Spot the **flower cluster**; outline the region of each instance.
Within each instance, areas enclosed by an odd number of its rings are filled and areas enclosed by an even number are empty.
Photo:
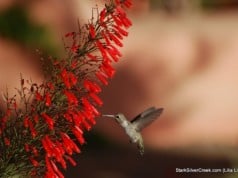
[[[80,153],[79,144],[85,144],[83,134],[85,130],[89,131],[96,122],[95,118],[101,115],[98,109],[103,103],[98,95],[101,91],[101,85],[107,85],[109,79],[114,76],[115,70],[112,66],[112,61],[117,62],[122,55],[117,48],[123,46],[122,39],[128,35],[127,29],[132,25],[123,8],[130,8],[132,4],[130,0],[110,0],[101,11],[93,10],[93,17],[88,23],[80,27],[79,32],[71,32],[64,35],[70,44],[66,46],[67,56],[65,59],[52,59],[53,69],[52,76],[48,78],[41,84],[33,83],[32,81],[24,80],[21,76],[21,88],[17,90],[21,102],[17,102],[16,96],[10,97],[6,93],[4,97],[6,101],[7,107],[6,112],[1,114],[0,123],[0,177],[7,177],[17,173],[21,175],[26,176],[53,178],[64,177],[60,169],[67,169],[67,161],[75,167],[76,163],[71,156],[75,153]]]

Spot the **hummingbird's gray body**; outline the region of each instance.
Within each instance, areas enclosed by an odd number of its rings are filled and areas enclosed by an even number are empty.
[[[108,117],[112,117],[124,128],[126,133],[129,137],[131,142],[133,143],[137,143],[140,153],[143,154],[144,152],[144,148],[143,139],[141,133],[140,133],[143,128],[152,123],[155,119],[159,117],[163,110],[163,108],[158,108],[153,107],[149,108],[140,114],[130,121],[128,121],[126,117],[121,113],[120,113],[116,115],[102,115]]]

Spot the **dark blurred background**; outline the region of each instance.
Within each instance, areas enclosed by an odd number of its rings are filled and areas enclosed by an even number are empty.
[[[195,177],[200,178],[212,177],[231,178],[238,177],[238,173],[177,173],[175,168],[238,168],[238,109],[238,10],[238,0],[137,0],[129,14],[133,21],[134,25],[130,31],[130,37],[124,41],[123,58],[116,66],[118,72],[108,87],[104,88],[102,95],[105,104],[101,110],[103,114],[114,114],[120,112],[131,118],[151,105],[166,108],[160,119],[143,131],[145,142],[145,156],[140,156],[136,146],[129,144],[128,139],[122,129],[112,120],[104,118],[99,118],[96,127],[86,135],[87,144],[82,147],[82,153],[74,158],[78,160],[78,167],[70,167],[66,173],[68,178],[82,177],[87,178],[159,178]],[[0,90],[4,92],[7,84],[10,94],[15,94],[15,89],[19,84],[19,73],[22,73],[24,77],[39,82],[43,79],[42,69],[38,66],[43,62],[39,56],[64,56],[62,37],[68,32],[77,30],[77,20],[83,23],[90,17],[92,7],[97,4],[101,7],[103,1],[97,0],[74,0],[70,1],[64,0],[0,0]],[[4,109],[3,100],[0,106]]]

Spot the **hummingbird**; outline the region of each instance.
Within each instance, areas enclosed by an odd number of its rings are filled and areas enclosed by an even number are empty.
[[[129,136],[131,144],[132,143],[136,143],[140,153],[142,156],[144,153],[144,148],[143,139],[141,134],[141,130],[150,124],[162,114],[163,108],[160,108],[150,107],[138,115],[130,121],[126,118],[124,114],[120,113],[119,113],[115,115],[102,115],[105,117],[111,117],[115,119],[125,130],[126,134]]]

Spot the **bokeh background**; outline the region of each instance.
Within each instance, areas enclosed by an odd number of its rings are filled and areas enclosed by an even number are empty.
[[[131,118],[150,106],[163,107],[165,110],[161,117],[143,131],[146,151],[144,157],[140,156],[135,145],[129,144],[128,139],[122,129],[114,121],[107,118],[99,118],[96,126],[92,132],[86,134],[87,143],[82,149],[82,153],[76,157],[79,163],[77,167],[68,169],[66,173],[67,178],[81,177],[86,178],[167,178],[190,177],[192,173],[176,173],[176,168],[238,168],[238,48],[238,0],[135,0],[133,8],[129,14],[134,24],[130,31],[130,37],[124,41],[123,58],[116,66],[117,70],[116,76],[102,94],[104,105],[101,111],[105,114],[114,114],[121,112]],[[41,65],[42,61],[39,54],[57,56],[64,56],[62,37],[68,32],[77,30],[77,21],[84,22],[91,17],[91,9],[96,3],[100,8],[103,1],[97,0],[60,0],[0,0],[0,90],[4,92],[8,87],[10,95],[15,93],[15,87],[19,86],[19,74],[38,82],[44,79]],[[234,178],[238,177],[238,173],[193,173],[192,177],[203,178],[209,177]],[[4,105],[2,100],[0,107],[4,110]]]

